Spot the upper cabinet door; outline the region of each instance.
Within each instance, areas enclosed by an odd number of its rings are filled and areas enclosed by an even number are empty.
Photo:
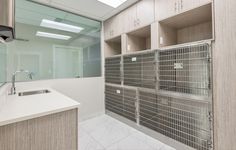
[[[200,6],[211,2],[213,0],[155,0],[155,20],[162,20],[173,16],[186,11],[196,8]]]
[[[104,36],[105,40],[110,38],[111,36],[111,20],[113,19],[109,19],[105,21],[104,24]]]
[[[123,18],[125,18],[126,21],[123,23],[126,23],[125,32],[128,32],[139,28],[152,23],[153,22],[154,22],[155,15],[154,12],[154,0],[141,0],[141,1],[124,11]]]
[[[212,2],[214,0],[199,0],[199,5],[202,5],[207,4]]]
[[[209,3],[213,0],[179,0],[179,13],[187,11],[198,7]]]
[[[162,20],[169,17],[173,16],[178,13],[178,6],[179,8],[178,0],[155,0],[155,20]]]
[[[123,33],[123,30],[121,18],[122,18],[120,14],[117,15],[109,19],[104,22],[104,32],[105,40],[110,39],[119,35]]]
[[[126,10],[124,11],[126,11],[124,15],[127,15],[125,16],[126,20],[126,26],[127,26],[125,31],[128,32],[135,29],[137,26],[137,4],[136,4],[132,6]]]
[[[184,12],[198,6],[199,4],[198,5],[199,1],[200,0],[179,0],[178,4],[179,8],[179,13]]]
[[[152,23],[153,22],[154,22],[155,15],[154,10],[154,0],[142,0],[138,3],[137,4],[137,18],[136,23],[137,21],[137,26],[138,28]]]
[[[123,33],[122,22],[121,14],[119,14],[115,16],[114,15],[111,26],[112,28],[112,37],[115,37],[122,34]]]

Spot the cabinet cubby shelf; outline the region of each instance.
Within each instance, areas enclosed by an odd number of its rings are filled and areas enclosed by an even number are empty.
[[[180,44],[203,40],[214,39],[212,10],[212,4],[210,3],[205,5],[204,5],[188,11],[163,20],[159,21],[158,29],[159,33],[159,47],[163,47],[168,46]]]
[[[134,31],[127,33],[127,40],[126,49],[126,53],[129,53],[139,51],[144,51],[150,49],[151,49],[151,27],[150,25],[145,27],[144,27]]]
[[[122,54],[122,43],[121,36],[118,36],[112,39],[106,40],[104,44],[104,48],[105,54],[106,57],[118,55]]]

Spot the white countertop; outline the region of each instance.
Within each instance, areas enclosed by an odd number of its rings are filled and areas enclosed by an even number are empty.
[[[6,102],[0,111],[0,126],[18,122],[35,118],[47,115],[64,111],[72,109],[78,108],[79,104],[79,103],[64,95],[50,88],[41,88],[39,89],[33,89],[23,91],[31,91],[42,90],[46,89],[50,91],[50,93],[33,95],[27,96],[21,96],[21,97],[17,94],[13,96],[7,96],[7,98]]]

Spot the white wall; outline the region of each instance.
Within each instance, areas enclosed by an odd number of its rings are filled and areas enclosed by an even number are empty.
[[[81,103],[79,110],[79,115],[80,121],[83,120],[105,113],[104,94],[104,81],[103,77],[95,77],[91,78],[69,79],[62,79],[48,80],[29,82],[25,82],[17,83],[16,86],[16,90],[19,91],[27,89],[39,88],[40,87],[44,88],[48,87],[52,88],[65,95]]]

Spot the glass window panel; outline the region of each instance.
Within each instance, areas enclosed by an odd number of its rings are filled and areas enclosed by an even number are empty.
[[[6,81],[6,45],[5,45],[1,43],[0,44],[0,86],[2,86]]]
[[[26,0],[16,1],[16,40],[7,44],[8,60],[8,70],[7,74],[8,80],[10,82],[12,73],[18,70],[23,69],[31,71],[34,73],[34,80],[66,78],[71,78],[94,77],[101,76],[101,48],[100,40],[101,36],[100,32],[101,28],[101,22],[53,8],[42,5]],[[22,81],[29,80],[23,75],[17,75],[17,81]]]

